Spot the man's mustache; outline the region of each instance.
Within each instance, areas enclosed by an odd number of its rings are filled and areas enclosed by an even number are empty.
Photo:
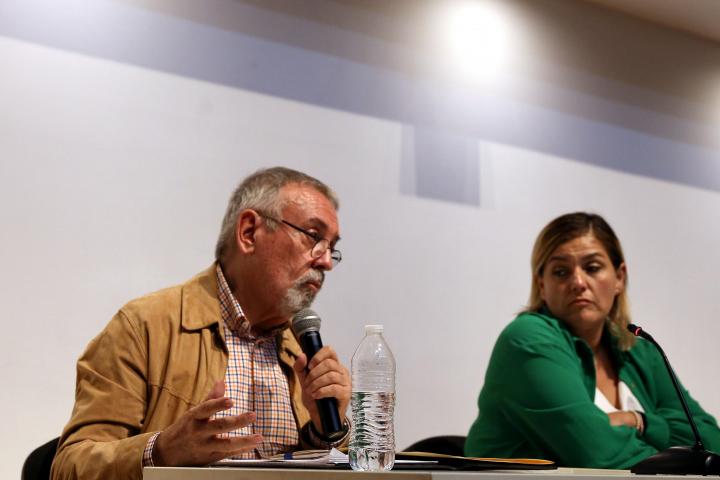
[[[325,275],[324,271],[316,269],[312,269],[304,275],[296,282],[296,287],[310,282],[318,284],[321,288],[324,282]]]

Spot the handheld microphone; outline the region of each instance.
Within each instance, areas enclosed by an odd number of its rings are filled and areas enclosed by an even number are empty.
[[[695,446],[674,446],[659,452],[640,462],[631,468],[631,472],[637,474],[671,474],[716,475],[720,474],[720,456],[712,452],[705,450],[699,432],[692,416],[681,388],[668,359],[664,351],[651,335],[638,326],[630,323],[627,327],[630,332],[637,336],[644,338],[655,346],[661,355],[667,370],[692,430],[695,440]]]
[[[320,318],[312,309],[304,309],[295,314],[292,320],[292,330],[298,340],[303,351],[307,357],[308,364],[313,357],[323,346],[319,331],[321,322]],[[345,433],[340,420],[336,398],[324,398],[316,400],[321,422],[325,437],[332,440],[341,436]]]

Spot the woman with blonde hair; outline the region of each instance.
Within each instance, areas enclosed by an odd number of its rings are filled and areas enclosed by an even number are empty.
[[[630,319],[627,296],[628,274],[620,242],[610,226],[600,215],[578,212],[560,216],[547,225],[538,236],[532,254],[532,286],[528,307],[503,330],[495,345],[478,402],[479,414],[468,435],[465,449],[468,456],[499,457],[530,457],[550,459],[565,467],[627,468],[669,446],[694,444],[693,436],[660,355],[650,343],[629,333],[627,329]],[[715,419],[686,393],[689,406],[706,447],[716,451],[720,448],[720,430]]]

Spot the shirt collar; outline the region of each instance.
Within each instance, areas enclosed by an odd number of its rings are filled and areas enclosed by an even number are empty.
[[[609,354],[617,364],[624,362],[625,358],[624,352],[619,347],[618,342],[618,338],[614,335],[612,333],[608,323],[606,320],[601,340],[608,348]],[[561,329],[566,331],[572,338],[575,343],[579,343],[586,347],[588,352],[593,352],[585,340],[575,335],[564,322],[559,319],[552,314],[544,303],[538,312],[538,313],[553,320]]]
[[[232,332],[241,337],[257,340],[274,338],[279,333],[286,329],[288,325],[284,325],[266,332],[259,334],[253,330],[251,325],[244,314],[242,308],[232,292],[221,268],[220,263],[216,264],[216,273],[218,285],[218,295],[220,303],[221,318]]]

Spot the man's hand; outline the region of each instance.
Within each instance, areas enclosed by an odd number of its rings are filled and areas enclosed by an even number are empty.
[[[309,412],[316,431],[324,434],[317,407],[316,400],[323,398],[333,397],[337,399],[341,422],[345,417],[345,413],[350,400],[351,390],[351,382],[348,370],[339,362],[336,352],[330,346],[325,346],[314,355],[308,366],[306,354],[301,354],[297,359],[293,367],[299,378],[302,388],[302,400]]]
[[[211,419],[214,414],[232,408],[232,400],[224,397],[225,386],[223,381],[216,382],[206,400],[189,410],[174,423],[159,434],[153,447],[153,463],[157,466],[182,466],[205,465],[255,448],[263,440],[260,434],[236,437],[223,437],[218,435],[252,424],[255,420],[255,414],[250,412],[235,416]]]

